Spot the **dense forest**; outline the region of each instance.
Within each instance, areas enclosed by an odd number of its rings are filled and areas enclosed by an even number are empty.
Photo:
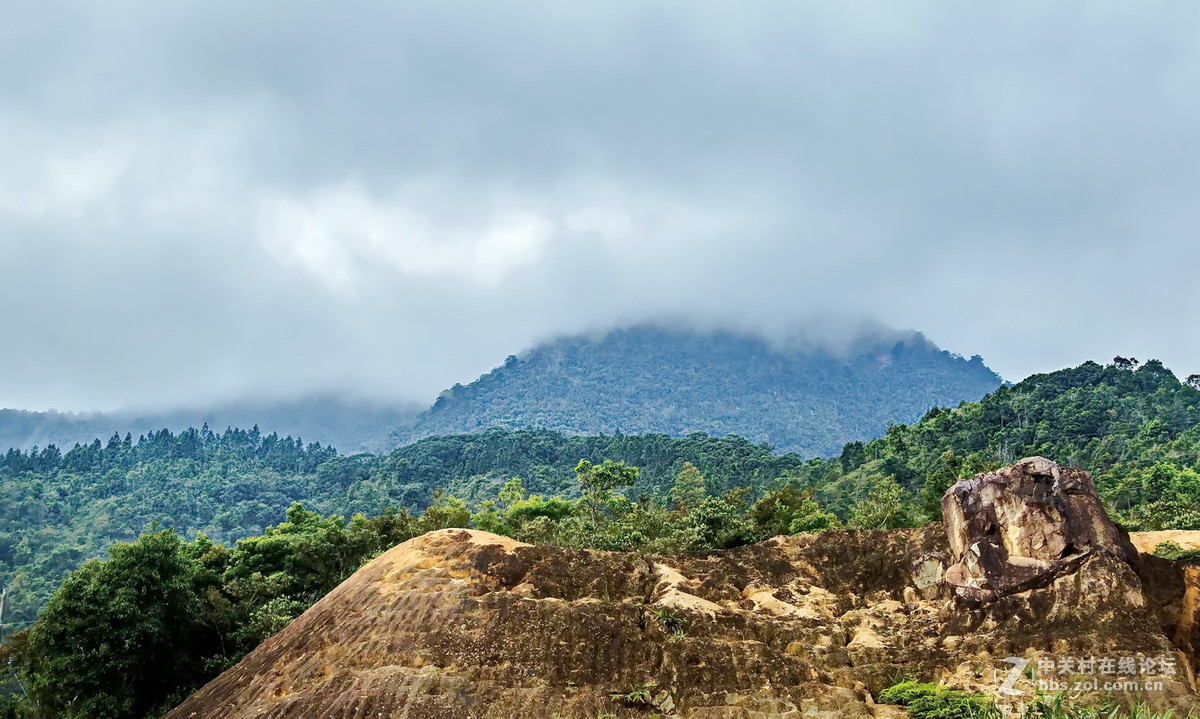
[[[418,518],[406,512],[387,512],[374,518],[323,517],[296,504],[288,508],[285,521],[228,548],[203,535],[188,543],[169,530],[148,531],[135,542],[115,545],[106,561],[92,560],[68,577],[32,626],[15,633],[0,649],[0,665],[8,665],[19,679],[14,694],[0,702],[0,717],[104,717],[136,719],[157,716],[278,630],[377,553],[414,535],[444,527],[476,527],[530,541],[578,547],[664,552],[743,545],[782,533],[816,531],[838,525],[838,520],[792,486],[781,486],[750,502],[745,491],[735,490],[718,497],[708,492],[704,476],[694,464],[684,463],[665,497],[631,499],[621,492],[639,484],[638,468],[609,460],[596,464],[582,460],[572,471],[576,500],[529,494],[518,477],[507,480],[491,498],[472,508],[457,498],[442,496]],[[872,517],[852,518],[868,526]]]
[[[450,388],[410,427],[397,431],[397,439],[405,442],[427,436],[480,431],[492,427],[517,429],[540,427],[573,434],[660,433],[681,437],[699,430],[717,436],[736,434],[806,456],[835,454],[846,441],[876,437],[892,422],[913,422],[932,406],[955,406],[963,400],[976,400],[1000,386],[1002,380],[977,357],[967,360],[942,350],[918,333],[864,339],[839,353],[807,344],[773,343],[760,336],[721,331],[700,332],[651,326],[616,330],[600,337],[572,337],[545,344],[514,357],[473,383]]]
[[[939,517],[938,500],[953,481],[1036,454],[1092,472],[1098,488],[1116,518],[1132,530],[1200,529],[1200,375],[1191,375],[1183,382],[1156,360],[1140,363],[1120,356],[1106,366],[1091,361],[1076,368],[1032,376],[1014,386],[1001,388],[981,401],[951,409],[933,408],[917,424],[892,426],[879,440],[849,443],[835,460],[806,462],[803,482],[836,511],[842,511],[863,494],[864,488],[898,486],[917,521]]]
[[[4,493],[0,554],[16,618],[0,653],[0,663],[12,668],[14,693],[0,705],[0,717],[151,717],[251,649],[380,551],[420,532],[446,527],[474,527],[537,543],[657,553],[737,546],[780,534],[833,528],[892,528],[936,519],[941,493],[954,481],[1035,453],[1091,470],[1114,515],[1130,529],[1200,529],[1200,375],[1182,382],[1159,362],[1119,359],[1032,377],[957,408],[935,408],[913,425],[893,425],[877,440],[847,443],[838,457],[803,460],[736,437],[567,436],[543,430],[430,438],[384,456],[343,456],[330,449],[251,430],[158,432],[136,440],[118,436],[61,453],[56,449],[8,453],[0,467]],[[70,573],[34,623],[34,611],[60,577],[114,538],[132,539],[149,521],[161,524]]]
[[[163,430],[136,438],[117,435],[63,452],[52,446],[27,452],[12,450],[0,458],[0,585],[10,590],[6,621],[28,622],[68,572],[117,541],[129,541],[154,523],[190,537],[200,530],[216,542],[228,543],[260,533],[283,519],[286,508],[296,501],[325,514],[378,515],[388,508],[424,509],[439,489],[473,503],[494,496],[501,484],[512,476],[523,476],[530,491],[570,495],[574,490],[571,470],[580,459],[625,461],[642,468],[636,493],[662,494],[686,460],[701,468],[716,492],[742,485],[760,486],[803,465],[796,455],[780,456],[740,438],[641,436],[619,437],[568,437],[549,431],[507,432],[431,438],[383,455],[339,455],[334,449],[257,431],[232,429],[217,434],[206,427],[175,433]]]

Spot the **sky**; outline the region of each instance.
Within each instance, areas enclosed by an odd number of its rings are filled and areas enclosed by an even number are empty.
[[[948,351],[979,355],[1007,380],[1118,355],[1160,359],[1181,375],[1200,371],[1196,258],[1200,231],[1200,4],[1185,2],[773,2],[346,2],[66,2],[0,3],[0,407],[77,410],[204,404],[249,396],[285,397],[319,390],[427,401],[452,383],[470,381],[512,353],[553,336],[664,318],[783,334],[818,330],[832,343],[871,323],[921,331]]]

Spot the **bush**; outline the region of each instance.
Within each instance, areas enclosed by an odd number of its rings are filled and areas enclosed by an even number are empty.
[[[937,684],[906,681],[895,685],[881,692],[878,700],[882,703],[903,705],[914,719],[999,719],[1000,715],[994,704],[986,697],[957,690],[950,689]]]
[[[1159,543],[1155,548],[1153,554],[1155,556],[1190,564],[1200,564],[1200,550],[1196,549],[1184,549],[1178,543],[1171,541]]]
[[[1144,703],[1138,703],[1126,708],[1112,705],[1103,705],[1099,707],[1086,707],[1074,703],[1061,692],[1038,697],[1026,710],[1025,719],[1171,719],[1175,715],[1171,710],[1157,711]],[[1194,713],[1179,719],[1196,719]]]

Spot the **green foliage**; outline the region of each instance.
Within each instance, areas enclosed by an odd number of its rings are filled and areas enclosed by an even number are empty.
[[[635,485],[640,471],[635,467],[629,467],[623,462],[616,462],[606,459],[598,466],[585,459],[581,459],[575,468],[577,480],[585,497],[589,495],[602,496],[609,494],[619,487],[631,487]]]
[[[940,518],[939,498],[954,481],[1007,464],[1024,457],[1038,455],[1093,472],[1097,487],[1119,521],[1134,530],[1200,528],[1200,390],[1181,382],[1157,360],[1137,367],[1136,363],[1104,366],[1090,361],[1076,368],[1035,375],[1012,387],[1003,387],[978,402],[965,403],[954,409],[935,408],[913,425],[892,425],[880,439],[847,444],[836,462],[809,461],[795,474],[801,482],[814,489],[816,498],[840,516],[847,516],[886,477],[892,477],[917,506],[909,522]],[[850,522],[854,527],[868,524],[865,519]]]
[[[287,510],[287,520],[256,537],[241,540],[230,550],[201,534],[193,543],[182,542],[171,529],[145,533],[134,543],[113,545],[108,560],[90,560],[67,578],[30,629],[6,641],[3,652],[19,669],[32,706],[44,717],[132,719],[158,715],[284,626],[379,551],[411,536],[412,518],[391,512],[369,520],[358,515],[348,524],[338,517],[325,518],[296,504]]]
[[[911,502],[905,497],[905,490],[890,476],[876,479],[864,499],[853,506],[847,524],[850,529],[892,529],[914,525]]]
[[[658,433],[680,437],[699,430],[719,437],[733,433],[807,456],[833,455],[846,440],[876,437],[891,422],[913,422],[931,407],[975,400],[998,387],[1002,380],[977,358],[965,359],[939,349],[921,335],[862,341],[845,354],[807,346],[774,344],[758,336],[728,332],[699,332],[650,326],[618,330],[598,338],[580,337],[566,338],[531,349],[471,383],[450,388],[412,426],[397,433],[397,444],[432,436],[471,432],[490,427],[514,428],[543,427],[571,434],[606,435]]]
[[[840,526],[840,522],[835,515],[824,510],[819,503],[815,501],[811,490],[801,490],[790,484],[778,489],[769,491],[760,500],[754,504],[750,512],[750,518],[754,525],[756,538],[765,539],[772,536],[815,532]]]
[[[1088,706],[1077,703],[1062,691],[1052,694],[1039,696],[1026,708],[1025,719],[1171,719],[1176,716],[1172,710],[1156,710],[1143,701],[1131,705],[1105,704],[1098,706]],[[1193,719],[1196,715],[1190,713],[1181,719]]]
[[[624,692],[614,692],[610,694],[612,700],[625,706],[638,708],[651,706],[653,702],[653,697],[657,687],[657,682],[648,682],[628,687]]]
[[[1189,564],[1200,564],[1200,549],[1184,549],[1178,543],[1171,541],[1158,543],[1153,552],[1154,556],[1156,556]]]
[[[0,719],[34,719],[33,709],[27,702],[15,695],[0,695]]]
[[[702,473],[709,491],[719,494],[740,486],[765,486],[781,476],[800,471],[806,463],[795,454],[774,454],[768,446],[756,445],[739,436],[713,437],[698,432],[679,439],[660,434],[602,436],[569,436],[545,430],[514,431],[490,430],[483,433],[432,437],[398,449],[386,457],[369,460],[372,483],[384,500],[379,506],[393,505],[416,509],[428,506],[439,488],[472,504],[496,497],[497,489],[513,477],[522,477],[522,489],[528,493],[577,497],[581,490],[573,471],[581,458],[597,465],[609,460],[639,467],[635,492],[666,497],[685,462],[690,462]],[[369,512],[372,508],[356,504],[353,511]],[[363,485],[353,488],[357,498]],[[345,512],[339,505],[329,509]]]
[[[204,678],[203,657],[219,647],[218,631],[199,620],[201,600],[196,592],[198,564],[187,556],[179,539],[169,529],[144,535],[136,543],[113,546],[109,561],[90,561],[66,580],[29,633],[26,674],[28,691],[35,704],[53,715],[67,718],[142,717],[172,696],[180,684],[191,685]]]
[[[685,617],[681,614],[673,610],[664,608],[654,610],[653,614],[656,621],[665,633],[673,637],[678,638],[685,636],[687,626]]]
[[[904,706],[914,719],[1000,719],[1000,713],[994,704],[984,696],[951,689],[937,684],[906,681],[893,686],[881,692],[878,701],[887,704],[898,704]]]
[[[676,477],[670,493],[671,502],[674,509],[685,511],[699,504],[708,493],[703,475],[697,467],[691,462],[685,462]]]

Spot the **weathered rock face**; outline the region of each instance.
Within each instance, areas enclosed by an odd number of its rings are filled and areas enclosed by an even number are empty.
[[[1061,467],[1046,458],[1032,457],[1000,470],[959,482],[948,490],[941,503],[954,563],[945,576],[959,598],[980,603],[1038,586],[1045,586],[1065,572],[1074,571],[1089,555],[1102,554],[1122,559],[1135,568],[1138,554],[1126,535],[1109,519],[1098,497],[1090,475],[1082,470]]]
[[[721,719],[884,716],[872,697],[902,675],[992,692],[1005,678],[1008,657],[1071,656],[1171,657],[1176,665],[1162,677],[1161,700],[1186,709],[1195,695],[1189,658],[1170,641],[1200,617],[1196,577],[1161,559],[1141,563],[1147,591],[1122,552],[1120,536],[1085,527],[1067,532],[1080,556],[1029,588],[1011,587],[983,602],[962,600],[945,578],[947,568],[971,546],[960,539],[970,521],[888,532],[832,532],[786,537],[735,550],[660,557],[530,546],[478,531],[442,530],[411,540],[375,559],[286,628],[166,716],[170,719],[328,718],[405,717],[409,719],[550,719],[651,716]],[[1061,552],[1051,531],[1044,541],[1000,534],[1007,556],[1039,558]],[[1028,516],[1003,509],[996,517]]]

